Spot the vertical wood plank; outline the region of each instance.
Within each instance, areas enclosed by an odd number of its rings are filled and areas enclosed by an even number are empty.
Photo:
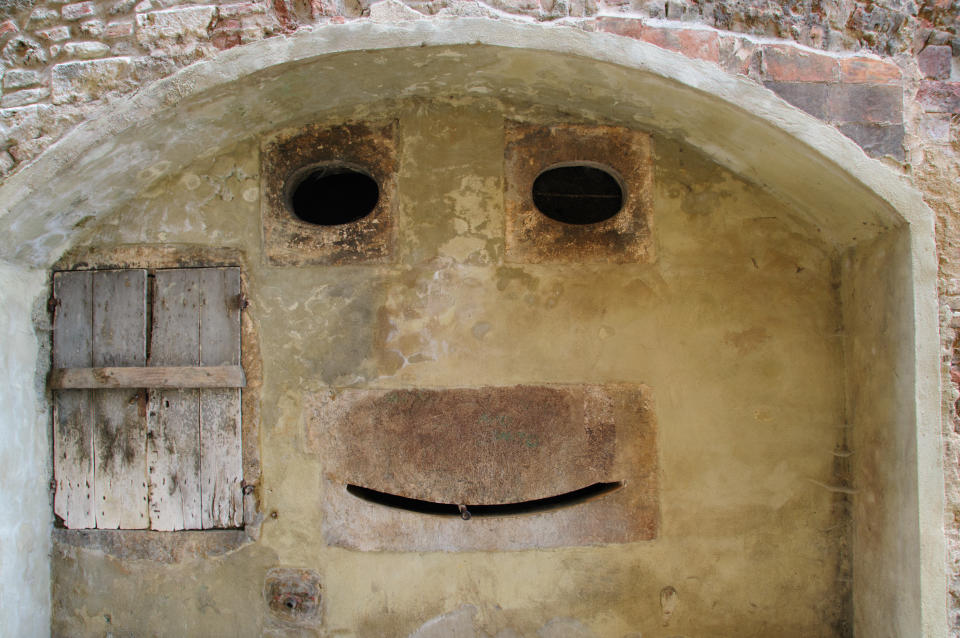
[[[200,486],[199,393],[195,390],[153,390],[149,399],[148,468],[150,488],[150,527],[157,530],[201,529]],[[199,365],[200,290],[197,271],[193,269],[159,270],[155,273],[150,366]]]
[[[242,526],[242,487],[241,402],[239,389],[200,389],[201,495],[201,516],[204,529]],[[198,270],[201,294],[200,331],[200,365],[240,365],[240,316],[238,298],[240,291],[240,277],[238,268],[208,268]]]
[[[95,507],[97,527],[103,529],[141,529],[149,526],[146,451],[146,393],[136,389],[93,390]],[[93,325],[92,362],[94,366],[144,366],[146,358],[146,270],[117,270],[93,272]]]
[[[93,419],[90,393],[82,390],[56,391],[54,398],[54,476],[56,488],[54,500],[54,511],[68,529],[95,528],[94,489]],[[86,367],[92,365],[92,272],[64,272],[54,274],[54,296],[59,302],[54,315],[53,367]]]

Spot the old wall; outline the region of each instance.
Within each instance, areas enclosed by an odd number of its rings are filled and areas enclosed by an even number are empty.
[[[49,442],[47,432],[47,408],[37,401],[38,391],[43,396],[42,353],[31,319],[35,315],[43,317],[42,309],[33,306],[34,293],[46,281],[46,274],[2,264],[0,268],[0,333],[5,335],[5,345],[0,355],[0,402],[4,407],[0,420],[0,436],[5,442],[0,452],[0,534],[5,539],[0,548],[0,577],[6,585],[0,590],[0,616],[6,619],[4,631],[12,635],[46,635],[49,623],[49,580],[46,564],[50,546],[48,531],[51,520],[49,505]]]
[[[363,110],[363,118],[399,117],[398,242],[395,265],[266,266],[260,243],[258,146],[252,139],[162,180],[126,206],[90,225],[62,264],[95,263],[119,245],[131,256],[157,244],[236,248],[244,255],[253,319],[264,355],[260,434],[263,473],[258,489],[265,518],[258,539],[230,552],[186,540],[169,552],[144,553],[137,543],[95,544],[75,532],[57,532],[53,557],[54,634],[83,636],[127,631],[219,635],[408,635],[453,635],[453,630],[520,636],[750,635],[843,636],[850,626],[847,511],[830,488],[838,479],[834,453],[844,429],[841,324],[835,256],[790,210],[677,142],[655,136],[654,263],[580,266],[505,264],[503,248],[504,116],[568,122],[570,115],[479,100],[410,100]],[[611,381],[643,383],[651,388],[659,430],[661,522],[657,539],[633,544],[515,552],[356,552],[329,546],[323,536],[320,510],[325,462],[304,443],[308,396],[335,387],[440,387],[522,383],[594,383]],[[322,581],[322,629],[285,627],[268,612],[261,592],[268,567],[311,568]],[[359,115],[345,111],[332,122]]]

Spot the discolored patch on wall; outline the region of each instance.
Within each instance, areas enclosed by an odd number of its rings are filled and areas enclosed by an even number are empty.
[[[314,570],[293,568],[273,568],[267,572],[264,584],[264,595],[271,622],[280,626],[297,627],[310,627],[320,624],[322,620],[322,601],[320,576]]]
[[[323,457],[326,480],[322,498],[324,534],[330,544],[365,550],[427,550],[512,549],[626,542],[656,538],[659,520],[658,468],[655,424],[647,387],[631,384],[518,386],[426,390],[342,389],[306,397],[305,447]]]
[[[651,144],[649,134],[620,127],[565,124],[548,126],[507,122],[505,136],[505,261],[517,263],[646,263],[654,258],[652,235],[652,179]],[[622,190],[622,206],[618,213],[606,220],[593,223],[566,223],[552,219],[538,210],[534,202],[533,189],[535,180],[547,169],[566,165],[579,165],[599,168],[616,178]]]
[[[336,265],[362,263],[388,263],[392,257],[395,243],[395,223],[394,200],[397,167],[396,150],[396,122],[383,124],[349,123],[328,127],[312,126],[276,134],[263,142],[261,156],[262,196],[261,213],[264,252],[270,265]],[[301,176],[310,170],[344,167],[370,177],[378,185],[379,195],[370,213],[354,221],[329,225],[316,225],[297,218],[292,211],[293,190]]]

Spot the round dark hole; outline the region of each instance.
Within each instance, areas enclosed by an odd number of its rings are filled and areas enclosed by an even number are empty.
[[[543,171],[534,181],[532,189],[533,202],[539,211],[551,219],[564,223],[581,225],[597,223],[612,218],[622,209],[624,194],[619,180],[608,171],[593,165],[583,164],[557,166]]]
[[[376,181],[368,174],[347,166],[337,165],[317,167],[311,169],[300,177],[292,190],[290,201],[293,214],[299,219],[310,224],[329,226],[351,223],[369,215],[373,211],[379,200],[379,188]]]

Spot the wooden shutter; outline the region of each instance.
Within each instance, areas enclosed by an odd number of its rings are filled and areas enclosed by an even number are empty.
[[[94,390],[62,390],[57,393],[55,403],[55,477],[57,488],[55,511],[70,528],[139,529],[148,527],[147,503],[145,395],[134,388]],[[54,324],[54,366],[59,367],[143,366],[146,358],[146,270],[141,270],[56,273],[54,279],[55,297],[59,301]]]
[[[151,391],[149,437],[150,515],[152,528],[159,530],[197,529],[240,526],[242,519],[242,464],[240,418],[240,390],[236,388],[217,389],[164,389]],[[150,366],[209,366],[240,365],[239,271],[235,268],[161,270],[156,272]]]
[[[167,530],[239,527],[242,523],[242,487],[240,329],[239,305],[240,275],[237,268],[159,270],[155,273],[149,363],[147,359],[147,271],[133,270],[55,273],[54,294],[57,304],[54,322],[54,372],[50,381],[55,390],[54,470],[56,483],[55,510],[68,528],[152,529]],[[148,392],[136,387],[159,384]]]

